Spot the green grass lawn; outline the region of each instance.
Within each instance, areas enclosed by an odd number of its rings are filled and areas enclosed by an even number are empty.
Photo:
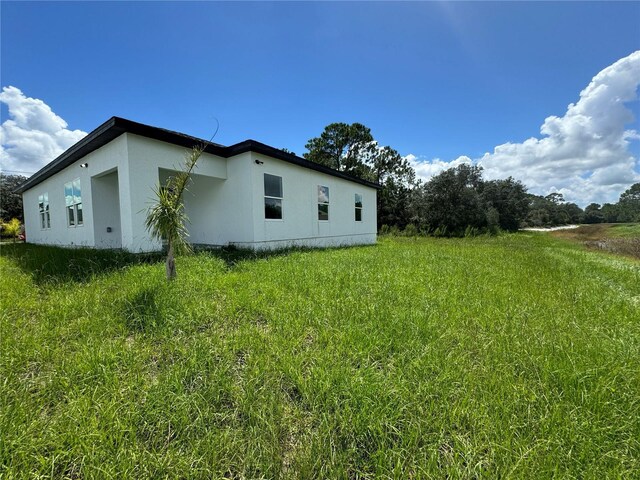
[[[414,478],[640,478],[640,263],[595,251],[539,233],[522,233],[494,238],[456,239],[382,239],[377,246],[311,251],[297,251],[253,257],[239,252],[203,253],[178,259],[178,280],[169,285],[164,279],[164,265],[157,257],[3,244],[1,257],[0,474],[2,478]]]

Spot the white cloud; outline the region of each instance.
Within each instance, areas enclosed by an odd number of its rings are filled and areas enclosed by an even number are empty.
[[[468,164],[473,163],[471,158],[465,156],[461,156],[454,160],[448,162],[437,158],[437,159],[430,160],[422,159],[412,154],[402,157],[409,162],[416,172],[417,176],[425,180],[427,180],[447,169],[452,168],[464,163]]]
[[[9,172],[15,171],[32,173],[40,169],[86,135],[88,134],[80,130],[69,130],[65,121],[51,110],[42,100],[26,97],[21,90],[13,86],[3,87],[0,96],[0,102],[7,105],[9,118],[0,127],[0,168]]]
[[[640,51],[637,51],[599,72],[581,93],[577,103],[569,105],[563,117],[551,116],[546,118],[540,130],[542,138],[530,138],[521,143],[508,143],[496,146],[493,152],[472,161],[485,168],[485,178],[491,179],[512,176],[524,182],[533,193],[546,194],[556,191],[563,193],[566,200],[575,202],[583,206],[593,201],[600,203],[617,201],[620,193],[634,183],[640,181],[640,161],[630,153],[629,143],[640,139],[639,131],[625,129],[627,125],[634,121],[634,115],[625,103],[637,101],[640,82]],[[420,160],[413,155],[409,155],[418,175],[426,179],[445,169],[460,163],[461,156],[452,162],[444,162],[438,159],[429,161]]]
[[[329,191],[328,187],[324,186],[318,186],[318,202],[327,203],[329,203]]]

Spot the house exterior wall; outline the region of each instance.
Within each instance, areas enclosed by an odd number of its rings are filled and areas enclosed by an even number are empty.
[[[375,243],[377,230],[376,207],[376,189],[259,154],[252,154],[250,165],[252,188],[254,238],[249,247],[261,249],[278,248],[295,245],[316,247]],[[283,194],[282,207],[283,211],[282,220],[265,219],[264,206],[264,173],[281,177]],[[328,221],[318,220],[318,186],[329,186],[329,217]],[[362,221],[355,221],[355,194],[361,194],[363,199]],[[263,164],[256,164],[254,160],[259,160]]]
[[[231,243],[251,243],[253,239],[252,209],[253,205],[252,198],[250,166],[251,154],[245,153],[227,160],[227,168],[228,178],[224,180],[194,175],[184,195],[185,211],[190,220],[187,226],[190,235],[189,241],[194,244],[218,246],[227,245]]]
[[[295,245],[310,246],[325,246],[376,243],[376,189],[260,154],[246,152],[227,159],[206,153],[199,160],[184,198],[185,210],[190,220],[188,227],[190,243],[217,246],[233,244],[241,247],[268,249]],[[189,149],[129,133],[125,133],[23,193],[27,241],[33,243],[104,248],[122,248],[134,252],[153,251],[161,248],[160,242],[151,238],[145,227],[146,212],[154,199],[153,189],[172,172],[182,168],[182,162]],[[283,220],[265,219],[264,202],[264,173],[281,176],[283,188]],[[67,227],[64,184],[80,177],[85,225],[76,227]],[[329,221],[318,220],[318,185],[330,187]],[[41,229],[37,196],[48,192],[51,220],[51,229]],[[361,194],[363,199],[362,221],[355,221],[355,194]],[[88,163],[88,168],[79,168],[82,163]]]
[[[125,137],[121,136],[99,149],[87,155],[64,169],[23,193],[23,204],[27,241],[31,243],[67,246],[95,246],[94,236],[92,186],[91,177],[109,170],[126,171],[127,159],[127,145]],[[80,177],[84,219],[83,226],[69,227],[67,223],[64,184],[71,181]],[[50,209],[51,229],[41,229],[38,202],[38,196],[48,192]],[[89,163],[88,168],[79,168],[82,163]],[[123,200],[121,195],[121,206]]]
[[[172,170],[178,170],[182,168],[183,160],[189,149],[132,134],[126,132],[129,164],[127,182],[120,181],[121,189],[129,192],[128,204],[125,210],[121,209],[121,216],[123,220],[123,247],[128,250],[136,252],[157,250],[161,248],[160,242],[151,238],[145,228],[146,213],[154,198],[153,190],[159,183],[159,169]],[[223,180],[227,179],[227,159],[204,153],[200,159],[194,171],[196,175]],[[127,229],[124,228],[125,221]]]
[[[93,209],[91,216],[94,227],[94,246],[98,248],[107,248],[116,249],[122,247],[122,239],[120,209],[120,202],[118,170],[116,169],[103,175],[95,176],[91,177],[91,197],[99,200],[93,202]]]

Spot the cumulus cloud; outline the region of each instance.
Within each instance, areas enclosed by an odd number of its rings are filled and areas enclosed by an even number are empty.
[[[447,169],[455,167],[465,163],[469,164],[473,163],[472,159],[466,156],[461,156],[452,161],[445,161],[438,158],[431,160],[424,159],[412,154],[409,154],[403,157],[414,169],[418,177],[427,180]]]
[[[21,90],[13,86],[3,87],[0,96],[0,101],[8,106],[8,118],[0,127],[0,167],[3,171],[35,172],[55,158],[72,145],[88,134],[80,130],[69,130],[66,122],[52,111],[50,107],[41,100],[25,96]]]
[[[593,201],[600,203],[617,201],[620,193],[634,183],[640,181],[640,160],[632,155],[629,148],[630,142],[640,139],[640,133],[626,127],[634,121],[634,116],[627,103],[638,101],[638,87],[640,83],[640,50],[628,55],[598,73],[581,93],[578,101],[568,105],[565,115],[547,117],[540,129],[541,137],[528,139],[520,143],[507,143],[495,147],[494,151],[472,161],[484,167],[486,178],[491,179],[512,176],[524,182],[532,192],[543,195],[556,191],[564,194],[566,200],[575,202],[583,206]],[[451,162],[443,162],[438,159],[430,161],[421,160],[412,155],[411,160],[418,174],[427,178],[445,169],[460,163],[462,157]]]

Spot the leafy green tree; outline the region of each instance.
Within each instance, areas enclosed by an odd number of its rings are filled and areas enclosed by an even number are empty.
[[[187,242],[188,234],[186,226],[188,219],[184,209],[183,196],[189,183],[191,174],[204,150],[204,146],[197,146],[185,155],[183,170],[168,178],[165,185],[159,185],[154,191],[156,202],[148,209],[145,225],[152,237],[167,243],[166,276],[169,281],[176,278],[177,274],[175,262],[175,255],[189,252],[192,246]]]
[[[634,183],[631,187],[621,194],[619,201],[622,202],[632,201],[636,202],[640,202],[640,183]]]
[[[349,174],[363,178],[367,177],[366,161],[373,153],[376,147],[373,137],[369,128],[359,123],[348,124],[344,123],[332,123],[327,126],[319,137],[311,138],[304,147],[309,151],[302,156],[306,159]]]
[[[564,208],[564,204],[565,202],[564,197],[561,193],[553,192],[544,197],[548,202],[547,207],[549,213],[550,221],[550,225],[554,226],[559,225],[565,225],[570,223],[569,217],[567,213]]]
[[[585,209],[584,222],[589,224],[598,223],[603,223],[604,219],[602,212],[600,210],[602,205],[595,203],[590,203]]]
[[[529,227],[544,227],[550,225],[550,221],[547,209],[530,209],[525,225]]]
[[[384,225],[404,228],[412,222],[412,201],[414,190],[411,185],[406,184],[393,178],[389,178],[383,184],[383,188],[378,192],[377,199],[377,217],[379,229]]]
[[[481,197],[487,211],[493,208],[496,212],[490,216],[491,222],[497,221],[497,225],[503,230],[512,231],[516,231],[525,220],[529,210],[529,200],[526,188],[522,183],[510,177],[503,180],[498,180],[486,181],[480,184],[480,191]]]
[[[491,206],[490,205],[486,212],[486,218],[487,228],[490,234],[496,234],[499,232],[500,224],[500,215],[497,209]],[[467,229],[471,230],[474,227],[468,226]],[[467,236],[466,230],[464,235]]]
[[[621,194],[618,204],[619,210],[619,221],[628,222],[640,222],[640,183],[634,183],[631,187]]]
[[[563,194],[557,192],[553,192],[544,197],[544,198],[550,202],[556,205],[559,205],[564,202],[564,198]]]
[[[464,164],[457,167],[449,169],[432,178],[425,184],[414,191],[414,215],[411,219],[422,228],[442,235],[442,231],[451,236],[471,235],[484,231],[496,233],[500,230],[515,231],[524,223],[529,212],[530,198],[525,186],[511,177],[501,180],[483,181],[482,176],[482,167]],[[545,205],[550,201],[540,197]]]
[[[537,227],[565,225],[571,223],[581,223],[584,215],[582,209],[574,203],[565,202],[562,194],[555,192],[544,197],[532,194],[528,194],[529,198],[529,212],[524,223],[524,226]]]
[[[0,218],[17,218],[20,222],[24,221],[22,199],[22,195],[15,191],[19,186],[27,180],[27,177],[19,175],[6,175],[0,172]]]
[[[620,209],[618,204],[604,203],[601,208],[600,212],[602,216],[603,222],[610,223],[615,223],[619,221],[619,211]]]
[[[571,202],[567,202],[559,206],[564,213],[565,218],[567,219],[569,223],[574,224],[582,223],[584,215],[583,210],[576,204]]]
[[[544,197],[532,194],[528,194],[529,202],[529,212],[525,221],[525,225],[529,227],[543,227],[551,224],[551,217],[549,213],[551,204],[551,202]]]
[[[412,190],[416,185],[416,179],[415,172],[407,160],[402,157],[395,149],[388,146],[381,148],[376,148],[366,161],[365,166],[368,171],[367,179],[378,183],[383,186],[377,197],[378,225],[394,225],[404,229],[409,223],[411,214],[410,207]]]
[[[360,178],[379,183],[383,187],[377,197],[378,226],[391,225],[403,228],[408,224],[410,216],[410,202],[412,190],[415,186],[415,173],[409,162],[390,146],[380,147],[374,139],[369,128],[361,124],[332,123],[326,127],[320,136],[309,140],[306,145],[308,152],[303,155],[306,159],[335,169]]]
[[[393,148],[387,146],[385,147],[379,147],[368,152],[368,156],[363,158],[363,162],[366,166],[368,171],[365,177],[369,180],[382,184],[391,179],[397,182],[403,182],[411,185],[415,178],[415,173],[409,162],[405,159]]]
[[[448,235],[459,236],[463,235],[468,226],[479,229],[487,227],[487,213],[484,209],[482,199],[479,193],[479,188],[482,182],[481,167],[467,164],[463,164],[453,168],[448,169],[433,177],[426,183],[420,187],[420,191],[415,200],[414,208],[416,212],[415,218],[422,229],[442,231],[446,231]]]

